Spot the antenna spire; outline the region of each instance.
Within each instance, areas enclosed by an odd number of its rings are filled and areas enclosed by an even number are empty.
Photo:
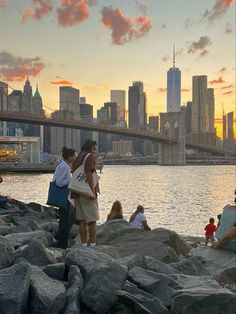
[[[176,57],[175,48],[175,43],[173,46],[173,68],[175,68],[175,55]]]

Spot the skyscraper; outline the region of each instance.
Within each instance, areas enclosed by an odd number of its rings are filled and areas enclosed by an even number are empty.
[[[129,128],[145,129],[147,124],[147,105],[146,94],[143,89],[143,82],[135,81],[137,82],[133,82],[133,85],[129,87],[128,103],[129,107]]]
[[[0,82],[0,111],[7,111],[8,91],[8,85],[6,83],[2,82]],[[5,121],[0,121],[0,135],[2,136],[6,136],[7,134],[7,122]]]
[[[119,112],[118,113],[118,120],[120,120],[124,121],[125,119],[126,100],[126,92],[123,90],[111,90],[110,93],[110,100],[111,102],[115,102],[117,103]]]
[[[204,76],[193,76],[192,81],[192,121],[191,125],[193,134],[194,133],[200,133],[209,132],[209,114],[208,101],[207,80],[207,76],[203,75]]]
[[[180,111],[181,97],[181,71],[177,68],[175,66],[175,48],[174,46],[173,57],[173,67],[168,70],[167,75],[167,112],[175,112]]]
[[[73,112],[74,114],[78,114],[79,115],[80,110],[79,106],[80,100],[80,91],[77,89],[70,86],[60,86],[59,90],[60,96],[59,94],[60,100],[60,110],[65,110]]]
[[[209,126],[209,131],[210,133],[214,133],[215,131],[214,121],[215,117],[215,106],[214,89],[212,88],[208,88],[207,91],[208,104],[208,108]]]

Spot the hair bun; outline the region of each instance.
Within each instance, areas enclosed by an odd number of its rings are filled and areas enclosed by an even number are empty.
[[[68,149],[67,148],[65,145],[62,149],[62,152],[64,152]]]

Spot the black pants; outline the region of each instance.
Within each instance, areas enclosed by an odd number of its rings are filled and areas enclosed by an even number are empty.
[[[58,244],[60,248],[62,248],[66,249],[68,246],[68,244],[69,232],[74,222],[75,217],[74,214],[74,210],[70,202],[67,202],[67,209],[64,209],[60,208],[59,211],[59,229],[57,235],[54,237],[58,240]]]

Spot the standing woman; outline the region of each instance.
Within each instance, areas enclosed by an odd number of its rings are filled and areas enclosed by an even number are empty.
[[[85,159],[84,169],[86,174],[87,181],[89,185],[92,192],[93,196],[89,198],[78,194],[74,192],[71,192],[71,198],[75,200],[75,205],[76,219],[79,223],[79,229],[81,241],[83,246],[87,247],[89,238],[91,248],[96,245],[96,221],[99,220],[99,212],[98,207],[97,194],[100,193],[98,183],[94,182],[93,176],[93,172],[96,172],[95,166],[95,162],[96,142],[90,139],[85,141],[85,142],[82,146],[80,154],[77,156],[72,165],[73,172],[82,165]],[[87,233],[87,224],[88,226],[89,236]]]
[[[71,165],[75,157],[75,150],[70,148],[63,147],[62,151],[62,155],[63,159],[58,165],[55,171],[52,182],[55,182],[58,187],[68,186],[71,178]],[[74,218],[74,212],[71,203],[67,200],[67,209],[59,208],[59,228],[58,232],[55,237],[58,241],[58,247],[66,249],[68,246],[68,242],[69,232],[73,224]]]

